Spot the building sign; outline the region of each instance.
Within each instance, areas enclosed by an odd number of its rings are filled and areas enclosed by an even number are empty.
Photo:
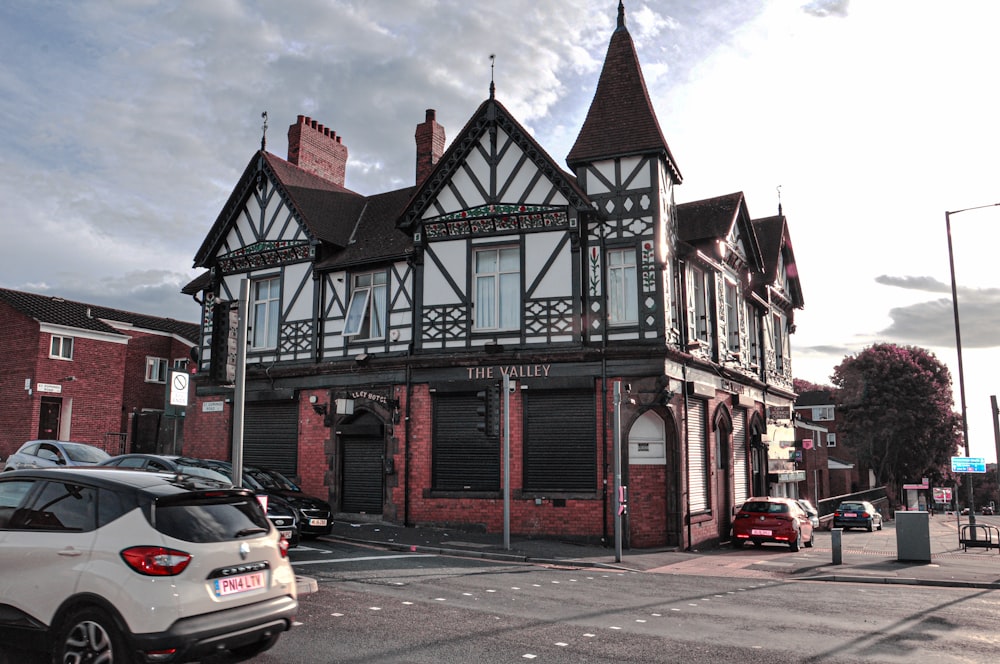
[[[37,383],[36,388],[38,392],[55,393],[62,393],[62,386],[58,384]]]
[[[952,472],[959,473],[986,473],[986,467],[985,458],[979,457],[951,457],[951,462]]]
[[[773,420],[791,420],[791,406],[771,406],[767,408],[768,417]]]
[[[223,412],[224,408],[224,401],[206,401],[202,403],[202,413],[217,412]]]
[[[802,471],[784,472],[776,474],[776,481],[780,483],[784,483],[806,481],[805,472],[803,469]]]
[[[388,397],[385,395],[363,390],[359,390],[350,392],[350,397],[353,399],[365,399],[380,404],[384,406],[388,406]],[[342,412],[339,409],[338,412]]]
[[[498,378],[505,375],[509,376],[511,379],[535,377],[548,377],[550,372],[551,364],[534,364],[532,365],[504,365],[481,367],[466,367],[469,379],[489,379]]]

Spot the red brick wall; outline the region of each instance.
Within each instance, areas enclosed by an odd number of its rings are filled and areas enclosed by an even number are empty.
[[[184,426],[184,440],[181,453],[189,457],[229,460],[231,456],[232,403],[221,395],[195,397],[196,381],[192,381],[189,388],[189,404],[186,410]],[[203,405],[207,402],[223,402],[222,412],[203,412]]]
[[[298,425],[299,437],[297,478],[300,486],[305,493],[328,500],[330,491],[326,483],[331,480],[329,476],[330,458],[329,441],[332,429],[324,425],[324,416],[317,414],[309,400],[310,396],[315,396],[318,404],[329,404],[328,392],[325,390],[305,391],[299,393],[298,412]]]
[[[0,318],[3,322],[3,332],[0,336],[0,355],[5,359],[0,365],[0,458],[4,458],[15,451],[26,441],[37,437],[37,412],[40,400],[36,387],[35,366],[40,333],[38,323],[22,315],[4,303],[0,303]],[[26,378],[31,380],[31,394],[24,387]]]
[[[305,116],[299,115],[295,124],[290,125],[288,132],[288,161],[324,179],[344,187],[348,153],[347,148],[341,142],[341,138],[328,128]]]

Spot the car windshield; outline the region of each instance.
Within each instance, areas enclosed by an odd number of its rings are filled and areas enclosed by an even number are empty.
[[[111,457],[107,452],[87,445],[65,444],[63,446],[66,453],[71,460],[81,462],[98,463]]]
[[[839,507],[840,511],[865,511],[864,505],[859,503],[844,503]]]
[[[265,486],[269,488],[287,491],[297,492],[301,491],[299,487],[285,476],[279,472],[273,470],[253,469],[247,471],[252,473],[253,477],[258,480]]]

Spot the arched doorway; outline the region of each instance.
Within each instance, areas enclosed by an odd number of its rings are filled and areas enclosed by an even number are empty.
[[[715,494],[717,509],[717,521],[719,542],[726,542],[730,540],[732,527],[733,503],[732,461],[733,457],[731,438],[733,429],[731,416],[725,408],[720,407],[716,415],[714,428],[715,478]]]
[[[639,548],[680,545],[683,528],[680,510],[677,440],[676,428],[668,410],[656,408],[644,411],[631,422],[627,435],[628,452],[627,481],[629,489],[628,526],[628,547]]]
[[[339,436],[342,457],[341,470],[341,503],[340,508],[342,512],[360,514],[383,514],[385,445],[384,424],[377,415],[368,411],[361,411],[353,417],[338,424],[336,428]]]

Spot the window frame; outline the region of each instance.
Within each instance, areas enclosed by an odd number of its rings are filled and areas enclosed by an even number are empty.
[[[248,348],[254,351],[277,350],[281,312],[281,276],[272,276],[256,279],[251,282],[250,312],[251,328],[248,341]],[[266,284],[269,292],[261,298],[261,287]],[[263,312],[263,321],[258,320]]]
[[[73,361],[74,337],[61,335],[52,334],[50,341],[49,358],[69,361]],[[58,340],[58,349],[56,348]]]
[[[152,356],[146,356],[145,382],[149,383],[166,384],[168,372],[168,360],[164,358]]]
[[[387,311],[383,308],[387,305],[388,283],[388,276],[385,270],[353,274],[351,278],[351,296],[345,314],[345,325],[342,335],[346,337],[354,337],[360,340],[378,340],[385,339],[387,332]],[[373,316],[379,298],[377,292],[382,291],[381,303],[379,315]],[[372,323],[377,320],[379,328],[373,334]],[[369,284],[358,284],[359,280],[369,279]]]
[[[473,320],[473,329],[478,332],[519,331],[521,326],[522,291],[521,284],[522,271],[521,262],[522,254],[520,246],[507,244],[487,247],[477,247],[473,249],[471,270],[473,305],[474,309]],[[483,312],[487,307],[480,295],[482,291],[480,284],[486,280],[493,280],[491,291],[492,306],[489,306],[489,320],[483,320]],[[494,272],[480,272],[479,257],[491,252],[495,254]],[[513,295],[504,296],[504,276],[516,276],[517,286]],[[503,268],[502,252],[514,252],[516,259],[516,269]],[[504,321],[504,313],[509,305],[513,305],[516,320]],[[508,302],[509,297],[514,297],[516,302]]]
[[[739,289],[737,284],[729,279],[725,279],[725,293],[724,293],[726,312],[726,337],[727,349],[738,356],[741,350],[740,337],[740,324]]]
[[[622,247],[607,249],[607,288],[608,326],[618,326],[637,325],[639,320],[638,273],[638,255],[635,247]],[[613,257],[620,257],[620,262],[616,265]],[[617,274],[623,275],[616,279]]]

